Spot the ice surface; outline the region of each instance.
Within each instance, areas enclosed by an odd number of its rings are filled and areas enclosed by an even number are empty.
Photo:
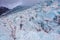
[[[60,9],[59,9],[59,6],[58,6],[59,5],[57,1],[53,1],[53,3],[47,6],[46,4],[47,4],[45,1],[44,2],[39,3],[31,7],[31,8],[22,11],[20,11],[18,9],[16,9],[18,12],[13,12],[12,10],[11,12],[8,12],[13,14],[7,15],[7,16],[3,16],[0,18],[0,40],[60,40],[60,24],[58,24],[59,23],[60,17],[59,16],[60,14],[58,13]],[[56,16],[57,18],[55,18]],[[22,26],[21,26],[22,23]],[[5,38],[3,39],[3,38]],[[46,4],[45,3],[46,3]],[[56,4],[56,5],[55,4]],[[54,18],[55,18],[55,19]]]

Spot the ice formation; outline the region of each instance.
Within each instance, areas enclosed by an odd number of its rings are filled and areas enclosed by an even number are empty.
[[[14,13],[6,16],[1,17],[0,20],[0,40],[60,40],[60,9],[59,2],[57,1],[52,1],[54,2],[50,1],[45,1],[41,2],[33,6],[32,7],[22,11],[20,11],[17,9],[18,12],[13,12],[13,11],[9,13]],[[51,4],[50,5],[50,3],[51,3]]]

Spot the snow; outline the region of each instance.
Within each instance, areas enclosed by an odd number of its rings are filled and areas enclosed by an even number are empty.
[[[18,12],[15,13],[15,12],[12,11],[12,12],[9,12],[14,14],[7,15],[7,16],[3,16],[0,18],[0,40],[60,40],[60,25],[58,25],[58,23],[53,20],[53,18],[58,14],[59,15],[58,10],[57,10],[58,8],[57,7],[53,7],[53,8],[51,7],[52,4],[48,6],[45,5],[43,5],[44,4],[44,2],[42,2],[43,4],[40,3],[40,4],[39,3],[35,5],[30,8],[28,8],[29,9],[23,10],[23,11],[20,11],[17,9]],[[47,8],[45,11],[45,8]],[[22,26],[19,25],[22,24]],[[43,6],[45,6],[44,8]],[[48,8],[48,7],[50,7]],[[48,10],[48,9],[50,9]],[[54,5],[55,5],[55,4]],[[57,5],[56,5],[57,6]],[[47,11],[46,10],[47,10]],[[57,10],[57,11],[56,10]],[[47,11],[48,11],[48,12]],[[56,20],[57,21],[57,20]]]

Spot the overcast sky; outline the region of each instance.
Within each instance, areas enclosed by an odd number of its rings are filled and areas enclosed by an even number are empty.
[[[17,6],[18,5],[20,5],[23,6],[21,5],[25,6],[29,6],[39,2],[41,0],[0,0],[0,6],[4,6],[9,8],[13,8]]]

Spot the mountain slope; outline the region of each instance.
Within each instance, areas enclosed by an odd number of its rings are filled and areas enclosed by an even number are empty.
[[[5,7],[0,7],[0,14],[1,16],[4,12],[5,13],[11,9],[9,9]]]

